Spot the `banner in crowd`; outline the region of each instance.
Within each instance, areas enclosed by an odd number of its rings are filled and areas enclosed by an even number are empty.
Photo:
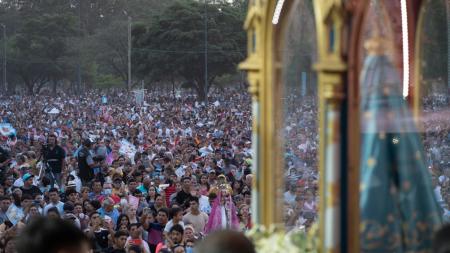
[[[16,131],[10,123],[0,123],[0,134],[3,136],[7,136],[16,135]]]
[[[126,156],[132,160],[134,159],[134,156],[136,152],[136,147],[128,141],[124,139],[123,138],[120,142],[120,146],[119,153]]]
[[[23,219],[24,215],[23,211],[19,208],[14,205],[10,205],[6,213],[6,215],[9,221],[14,225],[18,224],[19,221]]]
[[[128,197],[128,201],[131,207],[135,207],[133,208],[138,209],[139,203],[139,198],[135,197],[136,196],[129,195]]]

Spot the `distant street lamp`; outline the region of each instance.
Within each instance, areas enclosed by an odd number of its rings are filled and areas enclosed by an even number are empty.
[[[128,46],[127,53],[128,71],[127,90],[130,91],[131,89],[131,49],[132,45],[131,40],[131,34],[132,18],[129,14],[128,16],[128,12],[124,10],[123,12],[128,18],[128,30],[127,34]]]
[[[6,35],[6,25],[4,24],[0,24],[1,27],[2,25],[3,31],[3,38],[4,42],[3,45],[4,49],[3,60],[3,79],[4,89],[6,93],[8,88],[7,85],[7,75],[6,71],[7,67],[7,59],[6,52],[7,54],[6,47],[7,38]]]
[[[77,85],[76,92],[80,94],[83,90],[82,85],[83,80],[82,82],[81,70],[82,72],[81,65],[81,46],[78,46],[77,53],[78,53],[77,72]],[[83,36],[81,18],[81,0],[71,0],[70,3],[70,8],[73,9],[77,8],[78,10],[78,27],[80,35],[80,40]]]
[[[131,30],[132,20],[131,16],[128,16],[128,82],[127,86],[128,90],[131,90]]]
[[[207,104],[208,102],[208,76],[208,25],[207,21],[208,17],[207,10],[207,0],[205,0],[204,3],[204,86],[205,100]]]

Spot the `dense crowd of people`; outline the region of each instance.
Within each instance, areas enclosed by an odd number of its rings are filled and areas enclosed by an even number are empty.
[[[436,197],[442,208],[444,219],[445,222],[450,222],[450,130],[450,124],[449,120],[450,114],[450,94],[441,93],[424,97],[422,101],[423,105],[423,113],[422,117],[423,127],[423,141],[425,150],[427,157],[427,164],[431,172],[433,185]]]
[[[298,90],[291,90],[284,100],[285,113],[284,118],[284,128],[282,134],[282,139],[285,145],[285,173],[286,191],[284,192],[285,212],[285,223],[288,230],[299,228],[307,230],[317,220],[318,208],[318,162],[317,158],[318,154],[317,109],[318,109],[316,95],[312,95],[300,96]]]
[[[15,128],[16,133],[1,138],[2,147],[0,157],[1,176],[0,199],[0,236],[6,252],[13,246],[15,233],[36,217],[45,216],[71,220],[90,238],[95,252],[163,252],[168,249],[174,252],[189,252],[197,241],[213,231],[227,228],[244,231],[252,227],[250,210],[252,177],[251,168],[251,121],[250,98],[244,91],[233,89],[226,89],[220,93],[227,96],[211,95],[208,104],[198,102],[195,96],[188,93],[147,92],[144,100],[137,105],[133,94],[118,90],[106,93],[92,92],[79,96],[60,94],[56,96],[16,96],[0,98],[0,119]]]
[[[121,90],[113,90],[106,92],[92,91],[81,96],[64,94],[56,96],[41,95],[32,97],[22,96],[0,97],[0,127],[3,134],[0,138],[0,242],[4,252],[13,252],[17,233],[33,220],[43,216],[71,221],[88,237],[95,252],[191,252],[194,245],[211,232],[223,229],[245,231],[252,228],[250,203],[252,182],[251,118],[250,97],[242,90],[231,88],[212,93],[207,104],[198,102],[195,96],[187,92],[150,91],[145,94],[145,98],[137,104],[135,95]],[[318,163],[317,100],[313,94],[300,97],[294,93],[286,95],[283,128],[280,134],[285,146],[285,190],[283,195],[286,229],[307,229],[317,220],[318,198]],[[424,121],[424,145],[433,180],[436,195],[444,211],[444,217],[450,220],[450,136],[446,119],[448,96],[440,99],[424,99],[424,107],[427,117]],[[301,99],[303,106],[296,106]]]

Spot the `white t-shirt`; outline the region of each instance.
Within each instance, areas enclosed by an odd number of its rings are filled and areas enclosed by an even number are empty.
[[[174,224],[173,225],[173,220],[170,220],[166,225],[164,229],[164,233],[165,232],[169,233],[171,228],[172,228]],[[180,224],[183,228],[184,230],[184,223],[185,222],[181,221],[177,224]]]

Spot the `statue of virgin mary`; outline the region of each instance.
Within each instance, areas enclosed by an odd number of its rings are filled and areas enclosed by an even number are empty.
[[[216,192],[217,196],[213,204],[211,212],[209,217],[208,222],[205,228],[205,235],[215,231],[220,230],[228,229],[235,230],[239,230],[239,220],[237,216],[237,209],[235,205],[232,200],[232,190],[229,184],[225,181],[210,191]],[[222,174],[219,178],[224,177]]]

